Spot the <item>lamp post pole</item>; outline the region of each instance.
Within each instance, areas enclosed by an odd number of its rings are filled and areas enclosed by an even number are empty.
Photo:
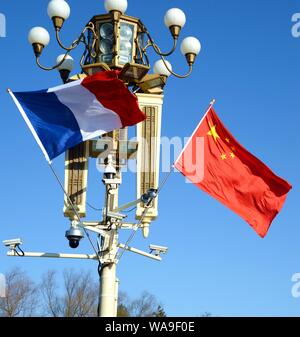
[[[99,317],[117,317],[117,293],[116,289],[117,289],[116,267],[116,263],[114,262],[103,266],[100,277],[101,278],[100,283],[100,302]]]
[[[102,262],[99,278],[100,276],[99,310],[98,315],[101,317],[117,317],[118,288],[118,282],[116,274],[117,266],[116,258],[118,249],[118,232],[114,225],[106,223],[110,229],[108,231],[106,236],[102,236],[101,245],[103,264]],[[106,186],[106,211],[107,213],[112,211],[118,207],[118,196],[119,184],[110,184]]]
[[[188,73],[181,75],[174,72],[171,64],[165,59],[176,50],[180,33],[186,22],[185,13],[176,7],[167,11],[164,21],[173,38],[173,47],[169,52],[163,53],[150,34],[147,28],[140,19],[125,14],[128,4],[127,0],[105,0],[104,5],[108,13],[94,16],[84,28],[77,39],[66,47],[61,41],[60,32],[65,22],[70,17],[70,8],[66,0],[51,0],[48,6],[48,15],[52,19],[58,44],[64,50],[64,54],[59,55],[54,66],[48,67],[41,65],[40,57],[50,41],[49,33],[43,27],[35,27],[30,30],[28,37],[34,51],[37,65],[45,71],[58,70],[64,83],[84,78],[101,71],[118,71],[118,77],[137,97],[141,108],[147,117],[145,121],[137,126],[137,142],[128,142],[127,133],[120,130],[112,132],[113,148],[108,156],[103,179],[106,190],[105,206],[103,212],[103,220],[99,222],[91,222],[86,225],[80,218],[86,217],[86,199],[88,164],[89,158],[98,158],[99,154],[105,152],[104,148],[94,150],[95,141],[87,142],[67,151],[65,164],[65,200],[64,215],[72,221],[71,229],[66,234],[72,248],[78,247],[80,241],[84,236],[81,230],[88,230],[98,234],[98,254],[87,232],[87,235],[95,251],[93,259],[99,261],[101,268],[99,272],[100,281],[98,314],[102,317],[117,317],[118,281],[116,275],[117,264],[122,256],[117,254],[119,249],[130,251],[155,260],[160,261],[160,254],[166,252],[166,247],[157,246],[148,253],[128,246],[130,238],[124,246],[118,243],[118,231],[125,228],[133,230],[133,236],[137,229],[142,229],[145,239],[149,234],[149,224],[157,218],[158,211],[157,194],[159,178],[160,143],[163,91],[168,77],[172,75],[178,78],[185,78],[191,75],[195,60],[201,49],[201,43],[194,37],[186,37],[181,44],[181,52],[185,56],[188,66]],[[121,165],[125,165],[130,158],[129,147],[136,156],[137,168],[137,201],[118,207],[118,195],[121,182]],[[75,62],[69,54],[80,45],[85,47],[80,62],[81,73],[69,78]],[[124,215],[114,213],[127,208],[134,203],[136,207],[136,219],[139,223],[129,224],[123,223]],[[160,58],[154,65],[152,74],[148,74],[151,66],[147,52],[150,47]],[[19,256],[17,249],[19,244],[11,244],[9,256]],[[128,145],[125,161],[119,159],[124,151],[120,144],[123,140]],[[71,257],[66,254],[57,254],[45,253],[44,257]],[[91,258],[89,255],[85,256],[73,254],[72,258]],[[73,233],[77,235],[75,245],[71,241]],[[23,256],[34,256],[33,253],[23,253]]]

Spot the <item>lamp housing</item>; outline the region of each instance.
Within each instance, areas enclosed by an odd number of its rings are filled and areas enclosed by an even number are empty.
[[[49,2],[47,10],[48,15],[53,22],[54,26],[57,31],[60,31],[64,23],[64,21],[68,19],[70,15],[70,7],[66,1],[62,0],[53,0]]]
[[[95,55],[89,57],[84,61],[84,66],[95,64],[106,64],[111,69],[118,70],[122,70],[124,66],[129,64],[137,69],[139,65],[148,67],[149,71],[149,65],[145,62],[142,49],[145,47],[145,40],[144,26],[139,19],[119,13],[118,18],[109,13],[110,14],[99,15],[95,16],[90,20],[93,24],[98,35],[99,39],[95,41]],[[94,41],[94,37],[92,33],[89,32],[88,36],[89,44],[92,45]]]
[[[39,57],[42,53],[43,49],[49,44],[50,40],[50,36],[47,30],[42,27],[34,27],[29,31],[28,38],[28,39],[31,45],[32,44],[34,51],[36,57]]]
[[[74,61],[73,58],[69,55],[68,55],[65,57],[65,54],[64,54],[57,56],[56,64],[59,65],[58,68],[57,68],[60,73],[63,83],[67,83],[70,73],[73,69],[74,65]],[[63,62],[64,57],[65,59]]]
[[[155,62],[153,69],[154,73],[157,74],[168,77],[173,73],[169,72],[172,71],[172,65],[167,60],[163,61],[164,60],[159,60]],[[167,68],[166,66],[167,64]]]
[[[174,39],[178,39],[180,33],[186,22],[186,17],[184,12],[180,9],[176,8],[172,8],[166,12],[164,19],[165,25],[169,28],[172,35]]]
[[[123,14],[125,13],[128,7],[128,3],[127,0],[105,0],[104,5],[107,12],[116,11],[117,11]]]

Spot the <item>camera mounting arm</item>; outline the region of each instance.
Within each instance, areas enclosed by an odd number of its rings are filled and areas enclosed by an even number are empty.
[[[142,256],[150,258],[157,261],[161,261],[163,259],[158,255],[156,255],[149,253],[143,251],[120,243],[119,245],[118,243],[118,247],[124,250],[126,250],[130,252],[135,253]]]
[[[24,255],[18,255],[15,251],[11,250],[7,253],[7,256],[12,257],[35,257],[52,258],[56,258],[75,259],[82,259],[93,260],[98,261],[98,256],[95,254],[73,254],[57,253],[37,252],[24,252]]]

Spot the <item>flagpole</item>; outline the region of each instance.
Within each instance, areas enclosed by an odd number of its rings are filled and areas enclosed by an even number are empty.
[[[201,124],[205,118],[208,113],[215,103],[216,100],[214,99],[212,99],[207,110],[206,111],[204,115],[198,124],[194,131],[185,145],[179,155],[174,163],[174,167],[176,167],[176,165],[182,156],[182,155],[190,143],[191,140]]]

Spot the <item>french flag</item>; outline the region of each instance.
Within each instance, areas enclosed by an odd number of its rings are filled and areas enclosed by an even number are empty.
[[[114,130],[134,125],[146,119],[145,114],[139,109],[137,98],[131,93],[123,82],[118,77],[118,71],[104,71],[70,83],[45,90],[30,92],[13,92],[9,90],[10,94],[37,142],[44,154],[48,162],[55,158],[67,150],[84,141],[97,137]]]

